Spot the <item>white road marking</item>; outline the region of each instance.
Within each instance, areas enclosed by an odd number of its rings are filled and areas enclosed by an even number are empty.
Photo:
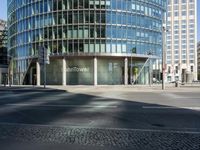
[[[88,108],[117,108],[118,106],[103,105],[48,105],[42,104],[38,105],[30,104],[23,103],[19,104],[5,104],[8,106],[19,106],[34,107],[73,107]]]
[[[177,107],[173,106],[175,107],[171,106],[144,106],[141,108],[146,109],[187,109],[196,110],[200,110],[200,107]]]
[[[183,128],[183,130],[180,130],[180,128],[176,129],[172,128],[174,129],[165,129],[161,130],[157,129],[141,129],[125,128],[118,128],[100,127],[86,126],[82,126],[74,125],[76,126],[68,125],[70,126],[66,125],[55,125],[39,124],[32,124],[18,123],[14,123],[0,122],[0,125],[12,126],[16,126],[33,127],[46,127],[59,128],[57,127],[62,128],[72,128],[89,129],[96,129],[107,130],[130,131],[148,132],[152,132],[165,133],[171,133],[188,134],[200,134],[199,128]],[[185,131],[187,130],[194,130],[192,131]],[[197,131],[194,131],[195,130]]]

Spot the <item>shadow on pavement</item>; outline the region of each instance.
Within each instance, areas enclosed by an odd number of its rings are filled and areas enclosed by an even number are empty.
[[[62,144],[66,144],[64,148],[73,149],[96,149],[100,148],[110,149],[114,148],[115,150],[119,149],[132,148],[132,149],[144,146],[146,150],[151,145],[159,147],[165,138],[165,145],[161,147],[176,146],[177,149],[185,147],[185,143],[179,143],[178,146],[175,139],[173,142],[173,136],[172,132],[167,135],[161,141],[153,143],[146,141],[146,146],[145,143],[146,132],[142,130],[148,130],[148,133],[155,130],[163,131],[176,131],[177,129],[181,131],[194,131],[192,130],[199,131],[200,125],[200,112],[198,111],[183,109],[143,109],[144,106],[167,107],[161,105],[151,104],[107,98],[82,94],[70,93],[66,91],[49,89],[17,88],[16,87],[0,90],[0,143],[11,146],[18,142],[18,140],[23,143],[31,142],[31,138],[29,138],[29,134],[37,139],[33,142],[43,141],[50,144],[60,144],[53,141],[54,134],[59,138],[64,139],[61,144],[59,149],[62,149]],[[137,136],[131,136],[126,140],[134,142],[126,145],[120,145],[120,133],[132,132],[131,129],[138,129],[142,131],[141,133],[142,139],[139,132]],[[93,130],[97,128],[103,130],[101,138],[97,139],[94,143],[86,142],[88,138],[84,139],[85,133],[94,135]],[[104,140],[102,136],[106,138],[110,136],[117,137],[119,138],[113,140],[118,142],[116,144],[111,141],[111,145],[98,144],[98,141]],[[71,143],[67,142],[70,135],[76,136],[76,131],[79,136],[83,136],[83,140],[81,144],[75,140]],[[200,142],[199,133],[196,141],[186,133],[186,141],[183,140],[183,133],[179,138],[190,145],[193,140],[196,143]],[[68,126],[70,127],[69,131],[64,134],[60,130]],[[151,136],[147,135],[148,138],[152,138],[154,142],[154,137],[160,139],[156,134],[151,134]],[[7,92],[11,92],[9,96],[3,92]],[[106,135],[107,131],[114,134]],[[120,130],[119,133],[114,133],[112,132]],[[82,128],[88,128],[82,132]],[[92,129],[92,133],[89,132],[90,128]],[[39,125],[38,129],[35,128]],[[85,136],[89,137],[90,135]]]

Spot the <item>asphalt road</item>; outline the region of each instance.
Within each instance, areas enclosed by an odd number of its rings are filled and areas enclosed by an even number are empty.
[[[133,149],[184,149],[200,149],[200,92],[197,90],[193,92],[168,91],[164,92],[157,91],[153,92],[121,91],[109,91],[103,90],[95,91],[73,92],[62,90],[49,89],[45,90],[38,88],[0,88],[0,147],[7,149],[17,149],[16,145],[25,147],[21,148],[28,149],[24,146],[34,147],[38,144],[46,147],[50,145],[52,149],[89,149],[93,150],[100,149],[112,150]]]

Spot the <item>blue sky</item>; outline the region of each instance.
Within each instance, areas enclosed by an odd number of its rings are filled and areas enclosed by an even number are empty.
[[[7,19],[7,0],[0,0],[1,1],[0,4],[0,19],[7,20],[6,17]]]
[[[1,0],[0,7],[0,12],[1,10],[0,15],[0,19],[2,19],[6,20],[7,16],[7,9],[6,11],[7,5],[7,0]],[[198,1],[197,7],[198,5],[198,12],[197,10],[198,14],[198,41],[200,41],[200,0],[196,0]]]

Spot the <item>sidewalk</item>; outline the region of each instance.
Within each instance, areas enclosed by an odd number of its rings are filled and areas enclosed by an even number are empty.
[[[162,85],[150,85],[152,86],[146,85],[107,85],[89,86],[82,85],[72,86],[48,86],[48,88],[64,90],[71,92],[76,92],[74,93],[81,92],[110,92],[114,91],[127,92],[169,92],[186,92],[184,91],[190,92],[188,91],[195,92],[200,92],[200,85],[198,86],[189,86],[185,85],[183,86],[177,87],[176,88],[174,84],[167,84],[165,90],[162,90]]]
[[[8,90],[15,91],[48,91],[48,92],[52,90],[54,91],[56,90],[60,91],[65,91],[77,93],[82,92],[80,93],[87,92],[110,92],[114,91],[127,92],[187,92],[200,92],[200,85],[198,84],[192,84],[180,85],[180,87],[175,87],[175,84],[166,84],[165,89],[166,90],[162,90],[162,85],[160,84],[156,84],[152,85],[108,85],[99,85],[95,86],[91,85],[69,85],[65,86],[59,85],[47,85],[45,90],[41,84],[41,86],[23,85],[20,86],[16,85],[12,85],[11,88],[8,84],[6,87],[2,85],[0,85],[0,91],[4,91]]]

